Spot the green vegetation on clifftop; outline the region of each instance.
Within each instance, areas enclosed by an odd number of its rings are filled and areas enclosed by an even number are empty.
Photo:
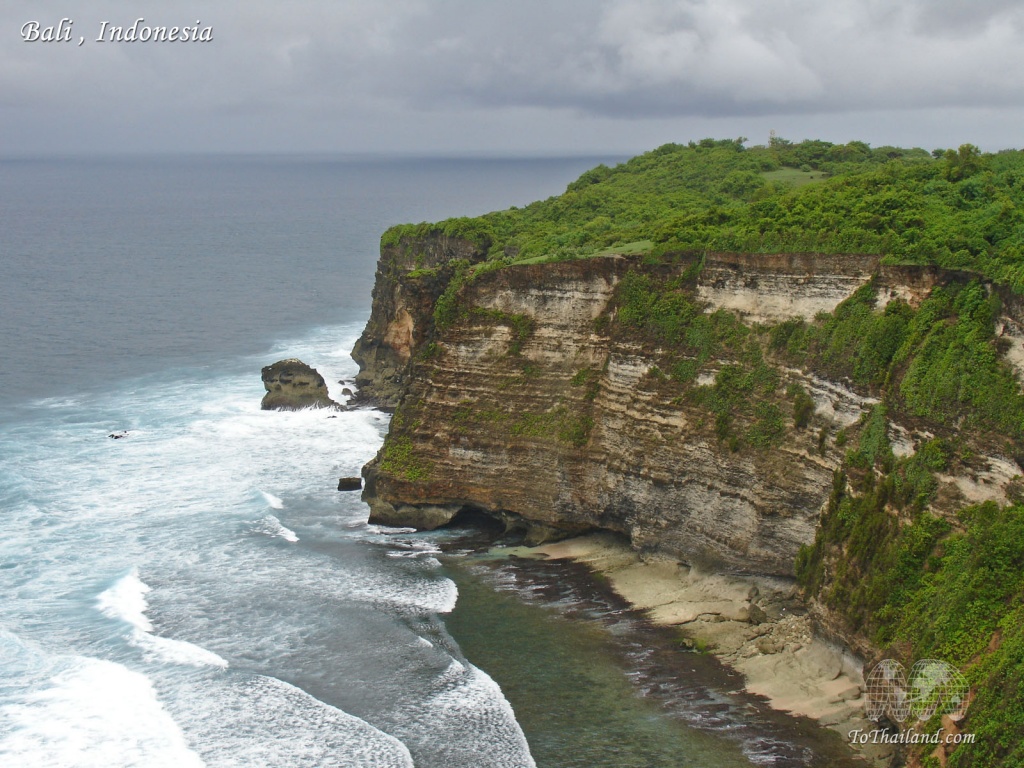
[[[821,141],[789,142],[776,138],[767,146],[745,147],[742,141],[707,139],[685,145],[668,144],[613,167],[599,166],[581,175],[561,196],[475,218],[450,219],[439,224],[401,225],[386,232],[382,241],[386,246],[433,231],[470,241],[493,261],[509,263],[575,258],[619,251],[648,251],[654,260],[667,251],[877,253],[893,263],[928,264],[974,272],[1024,291],[1024,153],[1012,150],[986,155],[968,143],[953,151],[872,147],[860,142],[837,145]]]

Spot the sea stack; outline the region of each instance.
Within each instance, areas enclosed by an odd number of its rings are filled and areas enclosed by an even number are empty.
[[[324,378],[315,369],[298,359],[286,359],[262,368],[262,379],[267,393],[263,398],[261,405],[263,410],[297,410],[310,407],[327,408],[338,408],[338,404],[330,399]]]

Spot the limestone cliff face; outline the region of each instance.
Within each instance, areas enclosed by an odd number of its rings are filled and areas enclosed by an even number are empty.
[[[355,351],[364,398],[397,408],[388,438],[378,457],[364,468],[365,494],[374,522],[430,528],[447,523],[463,509],[484,512],[538,541],[596,528],[624,533],[640,551],[665,553],[692,563],[763,573],[791,575],[798,547],[811,542],[844,450],[833,445],[838,430],[853,424],[876,402],[869,394],[809,372],[786,369],[778,389],[798,382],[814,399],[815,417],[806,429],[787,428],[785,438],[769,449],[734,449],[724,443],[706,409],[682,396],[660,371],[670,351],[616,322],[616,287],[629,271],[669,280],[695,273],[693,257],[671,265],[645,265],[640,257],[611,256],[556,263],[512,266],[480,274],[459,289],[460,314],[440,328],[432,310],[446,283],[446,267],[453,259],[480,260],[469,244],[433,242],[382,249],[371,320]],[[939,278],[930,271],[880,267],[874,257],[848,256],[706,254],[694,290],[709,312],[723,307],[748,323],[772,322],[830,311],[873,277],[880,305],[893,298],[917,302]],[[733,361],[725,358],[704,362],[701,384]],[[917,438],[909,427],[902,436],[911,445]]]
[[[867,281],[879,266],[875,257],[810,254],[709,254],[698,284],[697,294],[712,307],[733,310],[746,322],[775,322],[795,317],[811,319],[820,312],[828,312]]]
[[[397,243],[382,245],[381,257],[378,261],[370,320],[351,354],[361,368],[355,383],[360,387],[356,401],[389,409],[396,407],[404,391],[413,351],[422,345],[431,326],[426,320],[431,317],[434,303],[451,277],[451,264],[460,260],[476,262],[485,256],[477,247],[467,241],[437,233],[421,239],[404,239]]]

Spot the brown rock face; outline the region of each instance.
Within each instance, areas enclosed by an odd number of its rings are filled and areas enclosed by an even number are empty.
[[[640,257],[611,256],[556,263],[516,265],[478,275],[459,290],[459,315],[442,328],[435,327],[433,308],[445,285],[444,266],[434,275],[405,277],[411,268],[397,251],[384,249],[379,267],[372,316],[354,354],[361,366],[360,385],[377,402],[397,407],[388,437],[377,458],[364,468],[364,494],[374,522],[430,528],[445,524],[463,510],[483,512],[539,542],[598,528],[623,533],[641,552],[661,553],[710,567],[790,576],[799,546],[811,543],[844,449],[819,438],[853,424],[877,400],[810,372],[782,369],[778,392],[799,383],[814,399],[816,419],[807,429],[795,429],[789,416],[784,440],[768,449],[731,449],[715,432],[714,417],[697,402],[672,394],[659,371],[669,357],[656,341],[627,332],[616,320],[615,288],[630,270],[662,279],[681,278],[694,263],[683,258],[676,264],[645,265]],[[829,311],[874,277],[881,299],[928,290],[932,275],[881,272],[875,257],[851,256],[708,254],[692,291],[709,312],[723,308],[745,322],[772,322]],[[704,365],[704,378],[736,361],[714,358]]]
[[[638,549],[683,555],[688,561],[790,574],[797,547],[812,540],[819,511],[827,497],[837,458],[818,456],[814,435],[807,433],[780,451],[763,454],[729,454],[703,424],[708,416],[692,407],[666,402],[647,377],[659,351],[630,339],[609,336],[598,321],[607,311],[619,279],[638,262],[627,258],[602,258],[583,261],[509,267],[480,277],[466,287],[463,303],[479,310],[434,336],[435,355],[409,363],[404,394],[384,450],[364,471],[372,520],[388,524],[436,527],[466,508],[483,511],[542,540],[603,528],[626,534]],[[834,307],[870,277],[864,274],[816,281],[812,314],[830,301]],[[528,318],[529,336],[522,340],[514,318]],[[798,274],[805,291],[807,275]]]
[[[371,315],[363,333],[353,349],[352,356],[359,365],[357,402],[377,406],[389,410],[394,408],[404,393],[413,351],[422,345],[432,327],[432,315],[434,303],[443,291],[451,275],[450,264],[455,261],[479,262],[486,255],[470,242],[437,233],[418,239],[403,239],[395,244],[383,246],[376,274]]]
[[[308,407],[335,408],[339,405],[330,399],[324,378],[313,368],[298,359],[286,359],[262,368],[262,378],[267,394],[262,398],[261,406],[262,410],[297,410]]]
[[[350,491],[361,490],[362,486],[362,477],[340,477],[338,484],[338,491]]]

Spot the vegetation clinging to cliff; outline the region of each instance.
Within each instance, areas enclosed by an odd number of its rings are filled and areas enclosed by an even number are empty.
[[[1002,359],[994,324],[999,311],[999,300],[975,280],[935,288],[916,311],[902,301],[891,301],[882,312],[875,311],[876,289],[871,283],[861,288],[832,313],[811,323],[796,319],[779,324],[770,331],[770,349],[788,362],[840,379],[845,378],[886,395],[894,407],[908,415],[947,428],[987,428],[1014,440],[1024,440],[1024,398],[1013,370]]]
[[[953,531],[949,523],[923,510],[917,503],[910,520],[901,520],[886,509],[899,498],[898,474],[912,463],[926,463],[919,453],[898,463],[894,470],[878,478],[873,472],[862,474],[848,488],[846,475],[837,472],[835,487],[813,547],[802,550],[796,566],[803,585],[859,630],[906,662],[929,657],[947,660],[962,669],[976,694],[963,727],[977,735],[976,744],[956,750],[947,764],[955,768],[989,768],[1020,765],[1024,759],[1024,745],[1019,738],[1024,726],[1024,506],[1000,507],[992,502],[964,508],[958,514],[960,530]],[[938,724],[929,724],[925,730],[934,731]]]
[[[1019,738],[1024,720],[1024,505],[1001,507],[991,502],[954,511],[956,502],[948,497],[937,507],[942,474],[970,474],[979,444],[1016,456],[1024,433],[1024,396],[994,331],[1001,308],[997,294],[966,276],[950,276],[915,308],[896,298],[878,310],[876,285],[866,284],[835,309],[809,322],[797,319],[766,327],[746,327],[726,311],[708,315],[695,295],[693,281],[654,266],[646,272],[629,272],[619,284],[612,331],[634,334],[655,349],[668,375],[655,370],[652,385],[709,409],[717,436],[729,450],[762,449],[781,441],[790,425],[782,416],[780,390],[788,367],[798,367],[835,380],[846,380],[879,400],[849,432],[856,442],[842,445],[846,430],[836,435],[835,447],[847,450],[813,546],[801,548],[795,569],[805,589],[844,620],[848,630],[860,634],[906,663],[929,657],[945,659],[963,670],[976,694],[963,726],[980,740],[951,754],[949,765],[974,768],[1019,765],[1024,757]],[[937,435],[920,441],[914,454],[897,456],[890,441],[890,417]],[[793,428],[806,427],[814,416],[812,398],[795,382],[784,390],[793,403]],[[702,376],[714,375],[713,384],[699,385]],[[935,759],[921,754],[923,764],[931,768]],[[829,427],[825,418],[820,439],[827,438]],[[938,722],[924,726],[929,733],[940,727]]]
[[[985,155],[968,143],[953,151],[875,147],[859,142],[837,145],[822,141],[789,142],[776,138],[767,146],[745,147],[742,141],[707,139],[685,145],[668,144],[613,167],[599,166],[586,172],[559,197],[478,217],[454,219],[435,225],[402,225],[384,234],[385,245],[431,230],[468,239],[502,263],[580,257],[618,250],[649,250],[653,256],[673,250],[763,252],[874,253],[898,263],[933,264],[952,269],[969,270],[1024,291],[1024,152],[1010,151]]]
[[[726,309],[708,313],[694,295],[692,268],[675,277],[657,277],[651,272],[628,271],[616,290],[616,324],[657,343],[667,358],[658,363],[671,380],[687,387],[689,400],[706,406],[715,418],[717,436],[737,448],[742,444],[768,446],[782,436],[778,430],[757,428],[744,437],[734,425],[756,419],[762,424],[779,422],[767,404],[783,404],[775,389],[783,379],[780,364],[799,367],[836,380],[845,379],[881,398],[896,412],[942,432],[983,433],[1002,447],[1024,442],[1024,396],[1014,372],[1002,357],[994,323],[1000,311],[999,299],[978,282],[963,280],[938,287],[915,310],[902,300],[892,300],[880,311],[876,308],[877,290],[873,282],[863,286],[834,310],[809,322],[799,318],[752,330]],[[790,387],[794,427],[803,428],[810,424],[813,408],[806,393]],[[701,373],[714,377],[713,385],[692,386]],[[720,361],[709,370],[709,361]]]
[[[1024,726],[1024,613],[1024,506],[1001,507],[991,502],[961,509],[953,515],[947,498],[944,515],[937,512],[938,473],[963,474],[971,472],[974,440],[1014,453],[1024,435],[1024,401],[1019,382],[1001,356],[994,330],[1000,303],[979,282],[963,280],[934,289],[917,309],[893,301],[881,312],[874,310],[874,288],[867,285],[831,313],[812,322],[790,321],[769,331],[773,352],[788,362],[860,383],[883,398],[856,426],[857,444],[849,448],[813,544],[800,550],[795,569],[808,594],[821,601],[856,631],[908,664],[920,658],[942,658],[960,667],[977,693],[962,726],[978,735],[974,746],[957,748],[947,764],[964,768],[1019,765],[1024,755],[1018,736]],[[897,458],[890,443],[890,416],[896,413],[941,435],[920,443],[913,454]],[[931,767],[934,759],[920,755],[924,765]]]

